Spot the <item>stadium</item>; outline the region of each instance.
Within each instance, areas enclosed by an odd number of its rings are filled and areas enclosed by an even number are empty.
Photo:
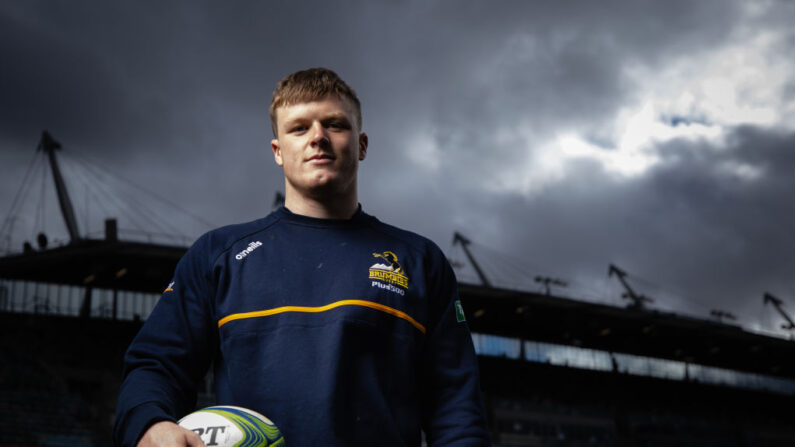
[[[633,284],[633,276],[613,264],[607,270],[626,305],[610,305],[564,293],[566,281],[545,277],[532,278],[542,290],[523,290],[499,285],[490,276],[469,239],[456,232],[453,242],[462,259],[451,259],[461,276],[460,295],[479,358],[482,389],[494,446],[782,446],[795,444],[795,426],[788,410],[795,391],[795,346],[781,330],[761,332],[734,325],[730,314],[715,309],[710,318],[659,310]],[[62,218],[71,238],[52,245],[42,232],[35,246],[27,241],[20,251],[7,247],[0,266],[0,445],[19,447],[47,446],[86,447],[111,445],[110,435],[125,349],[148,316],[187,245],[125,238],[116,218],[106,217],[102,234],[81,234],[55,150],[61,146],[45,131],[38,148],[39,163],[48,163]],[[781,300],[770,294],[760,294],[760,305],[775,313],[785,332],[794,326]],[[197,409],[214,403],[212,377],[208,376],[198,397]],[[9,218],[5,219],[2,235],[11,240]]]

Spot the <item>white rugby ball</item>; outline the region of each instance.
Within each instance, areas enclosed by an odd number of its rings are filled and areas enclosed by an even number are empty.
[[[284,438],[277,427],[266,417],[254,411],[244,408],[232,406],[212,406],[191,413],[179,420],[179,425],[195,432],[199,435],[207,447],[285,447]]]

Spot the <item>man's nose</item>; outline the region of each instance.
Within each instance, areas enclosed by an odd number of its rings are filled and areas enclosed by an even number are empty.
[[[314,122],[311,127],[311,143],[314,145],[319,145],[324,146],[329,143],[329,139],[325,128],[318,122]]]

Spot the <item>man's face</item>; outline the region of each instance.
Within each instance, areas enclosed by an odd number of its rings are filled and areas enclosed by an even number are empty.
[[[358,129],[350,100],[329,96],[319,100],[280,107],[276,110],[277,138],[271,141],[271,145],[276,163],[284,169],[287,190],[292,189],[303,197],[319,197],[356,192],[356,185],[358,162],[365,158],[367,146],[367,136]]]

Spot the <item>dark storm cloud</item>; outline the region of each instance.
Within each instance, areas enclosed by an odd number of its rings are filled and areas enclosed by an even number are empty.
[[[791,173],[795,163],[795,155],[791,150],[795,142],[795,133],[780,134],[753,127],[742,127],[734,130],[727,146],[719,148],[692,145],[675,151],[682,157],[667,164],[649,178],[648,190],[643,197],[649,202],[645,207],[648,216],[642,223],[651,241],[656,241],[651,248],[661,256],[645,261],[647,271],[661,272],[665,281],[690,292],[692,297],[754,317],[761,307],[763,291],[771,291],[789,296],[795,291],[788,274],[795,268],[795,260],[790,249],[794,240],[791,229],[795,223],[795,210],[789,197],[795,186]],[[726,167],[749,165],[760,168],[761,175],[752,179],[744,178]]]
[[[583,160],[572,166],[566,180],[533,197],[507,192],[498,195],[483,190],[534,150],[533,136],[540,142],[556,132],[577,129],[610,150],[609,127],[620,108],[637,98],[636,86],[625,76],[624,67],[639,63],[652,72],[672,59],[689,53],[697,60],[737,32],[740,9],[722,2],[693,4],[615,5],[567,15],[563,8],[523,15],[518,11],[494,20],[502,29],[501,33],[489,28],[490,15],[481,10],[448,17],[472,32],[454,35],[464,49],[445,54],[437,72],[433,74],[431,100],[422,101],[415,126],[428,128],[443,167],[433,172],[434,180],[413,182],[414,191],[405,195],[421,199],[401,201],[400,209],[411,215],[443,215],[448,231],[443,234],[429,223],[403,218],[404,224],[435,235],[445,248],[454,227],[468,232],[472,238],[561,276],[601,285],[610,261],[663,284],[669,293],[659,299],[663,308],[685,309],[706,317],[710,306],[747,310],[761,306],[761,291],[766,287],[793,287],[783,272],[792,267],[793,257],[786,252],[778,220],[788,220],[793,211],[785,208],[788,177],[768,171],[756,182],[743,182],[726,171],[727,164],[751,162],[740,155],[749,151],[764,160],[784,154],[784,142],[774,150],[753,152],[769,130],[756,128],[753,141],[745,136],[749,129],[736,129],[730,147],[705,147],[704,143],[677,141],[656,151],[678,155],[637,180],[618,181],[594,161]],[[522,130],[501,140],[495,137],[502,126]],[[763,185],[786,182],[778,194]],[[402,187],[398,176],[382,193]],[[760,208],[767,208],[772,221],[760,220]],[[762,27],[763,19],[743,26]]]
[[[517,195],[504,196],[492,203],[479,202],[480,209],[488,211],[471,225],[472,229],[494,224],[488,216],[499,215],[500,237],[491,238],[505,252],[515,252],[511,247],[524,247],[523,253],[542,271],[527,269],[530,274],[551,274],[571,280],[582,280],[597,289],[605,281],[608,263],[614,263],[652,283],[635,283],[637,290],[658,299],[659,308],[691,311],[706,319],[711,308],[729,309],[746,322],[756,320],[762,308],[762,293],[767,291],[787,297],[795,292],[790,274],[795,268],[795,257],[792,252],[795,217],[791,196],[795,183],[791,174],[795,166],[795,133],[774,133],[754,127],[734,128],[726,147],[691,141],[673,141],[660,150],[672,155],[646,176],[626,182],[613,179],[593,163],[585,162],[577,168],[581,181],[563,183],[532,200]],[[764,173],[753,179],[741,177],[725,167],[739,164],[757,165]],[[611,287],[613,295],[597,297],[617,300],[621,288]]]
[[[426,62],[435,69],[424,71],[416,80],[428,111],[418,115],[433,128],[438,148],[450,161],[463,160],[453,171],[476,169],[494,174],[516,159],[516,146],[523,146],[521,141],[496,142],[495,137],[501,127],[522,128],[522,138],[529,134],[541,141],[558,131],[584,128],[596,139],[602,138],[614,115],[626,102],[634,99],[636,85],[625,76],[625,67],[639,63],[653,69],[683,51],[696,54],[710,48],[730,34],[738,13],[736,6],[722,2],[626,4],[617,2],[576,4],[564,3],[527,4],[501,9],[494,15],[487,5],[473,6],[449,15],[434,15],[442,24],[432,22],[443,30],[432,44],[440,49]],[[484,155],[476,164],[466,157]],[[451,28],[459,32],[443,32]]]
[[[384,122],[398,125],[404,135],[376,126],[374,158],[385,152],[391,164],[407,169],[405,155],[415,142],[405,137],[405,133],[424,132],[432,137],[431,145],[443,161],[443,169],[433,173],[435,179],[457,193],[445,194],[438,199],[458,201],[458,209],[471,214],[476,208],[472,200],[483,191],[483,185],[496,182],[528,157],[550,136],[575,129],[585,132],[590,140],[611,145],[614,114],[636,94],[633,82],[625,76],[624,69],[629,64],[663,65],[666,59],[683,51],[697,52],[706,50],[730,34],[739,13],[737,7],[722,2],[649,4],[593,3],[518,4],[496,9],[477,3],[458,4],[442,3],[418,20],[417,32],[405,37],[405,46],[413,51],[416,67],[407,77],[405,90],[384,90],[388,101],[398,101],[393,118],[388,111],[377,110],[375,116],[385,117]],[[405,188],[398,176],[390,176],[389,189]],[[430,185],[420,181],[417,190],[406,194],[415,198]]]
[[[58,127],[61,135],[89,144],[106,143],[110,138],[121,143],[137,138],[157,139],[169,134],[176,118],[166,106],[173,98],[166,99],[165,94],[180,96],[179,84],[167,81],[175,72],[162,69],[164,54],[157,50],[167,50],[170,41],[157,34],[161,27],[151,26],[153,32],[141,33],[139,28],[148,29],[145,18],[130,21],[130,12],[121,7],[102,4],[85,7],[63,3],[16,4],[19,10],[3,16],[2,50],[8,62],[2,76],[4,99],[2,110],[4,134],[27,138],[49,122]]]
[[[211,11],[190,8],[188,4],[151,2],[134,4],[46,3],[17,5],[4,16],[3,54],[15,62],[0,74],[5,95],[0,113],[6,150],[31,152],[42,128],[48,128],[68,149],[90,154],[137,178],[139,184],[154,185],[155,189],[171,192],[171,199],[209,215],[209,221],[229,223],[228,210],[218,212],[210,202],[234,203],[230,190],[244,190],[247,184],[264,189],[261,172],[251,169],[253,164],[240,160],[257,160],[262,167],[267,133],[261,130],[263,105],[268,87],[256,76],[263,74],[239,64],[253,55],[230,50],[224,33],[213,29]],[[256,201],[253,208],[264,209],[270,197]],[[245,197],[235,213],[253,204]],[[203,191],[205,199],[196,204],[196,191]]]
[[[786,2],[715,1],[493,2],[458,1],[390,3],[255,2],[215,3],[175,2],[7,2],[0,5],[0,136],[2,168],[0,210],[5,213],[41,130],[47,128],[69,149],[86,153],[216,225],[255,218],[268,211],[274,191],[282,188],[282,176],[271,160],[266,105],[276,80],[292,70],[321,65],[336,69],[360,93],[371,146],[361,171],[361,200],[366,210],[392,223],[426,234],[447,250],[454,230],[531,267],[597,288],[602,286],[609,261],[697,300],[668,306],[700,312],[711,304],[745,310],[765,286],[795,298],[795,289],[786,272],[792,272],[793,256],[786,251],[794,217],[785,194],[792,189],[791,126],[726,127],[724,142],[682,139],[651,145],[660,162],[636,177],[621,178],[595,159],[568,160],[558,178],[539,165],[544,157],[555,156],[554,138],[569,133],[613,153],[617,150],[616,115],[643,102],[648,79],[630,75],[636,66],[652,77],[683,57],[696,65],[722,47],[763,31],[782,38],[779,57],[791,57],[795,8]],[[788,72],[789,86],[780,95],[793,99],[795,76]],[[529,191],[517,186],[525,179],[534,185]]]

